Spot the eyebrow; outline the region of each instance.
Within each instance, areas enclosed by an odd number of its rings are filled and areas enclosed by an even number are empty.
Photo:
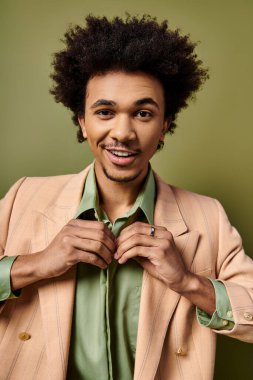
[[[160,108],[157,102],[153,99],[149,97],[145,97],[147,98],[141,98],[134,102],[134,105],[137,106],[148,104],[154,105],[157,109],[161,109]],[[102,99],[98,99],[95,103],[92,104],[90,108],[93,108],[91,109],[101,106],[116,106],[117,104],[115,101],[111,100]]]
[[[116,106],[116,102],[115,102],[111,100],[102,99],[98,99],[95,103],[92,104],[90,108],[95,108],[99,106]]]
[[[143,98],[138,100],[134,103],[136,106],[148,104],[154,105],[156,108],[160,109],[160,108],[157,102],[153,99],[149,97],[145,98]]]

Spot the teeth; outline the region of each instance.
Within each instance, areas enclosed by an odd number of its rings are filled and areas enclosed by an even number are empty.
[[[117,156],[123,157],[127,157],[133,155],[131,153],[116,151],[111,151],[111,153]]]

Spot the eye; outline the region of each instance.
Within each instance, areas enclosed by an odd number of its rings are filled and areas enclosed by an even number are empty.
[[[152,116],[152,112],[144,110],[139,110],[141,111],[137,111],[135,115],[139,118],[142,119],[146,120],[151,118]]]
[[[112,117],[113,116],[113,112],[110,110],[106,109],[102,109],[97,111],[94,113],[100,117],[100,118],[104,119],[108,119]]]

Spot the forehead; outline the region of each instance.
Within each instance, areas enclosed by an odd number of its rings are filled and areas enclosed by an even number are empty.
[[[86,92],[86,103],[90,104],[101,98],[115,101],[117,103],[133,103],[137,100],[143,98],[153,98],[159,105],[163,106],[164,100],[163,88],[160,82],[153,76],[141,72],[129,73],[119,71],[121,72],[110,72],[95,76],[88,81]]]

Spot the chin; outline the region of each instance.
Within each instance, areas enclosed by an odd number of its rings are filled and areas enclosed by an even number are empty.
[[[138,172],[130,174],[124,173],[114,173],[104,167],[103,166],[103,171],[106,177],[110,180],[116,182],[123,183],[127,183],[133,181],[139,177],[142,172],[140,169]]]

